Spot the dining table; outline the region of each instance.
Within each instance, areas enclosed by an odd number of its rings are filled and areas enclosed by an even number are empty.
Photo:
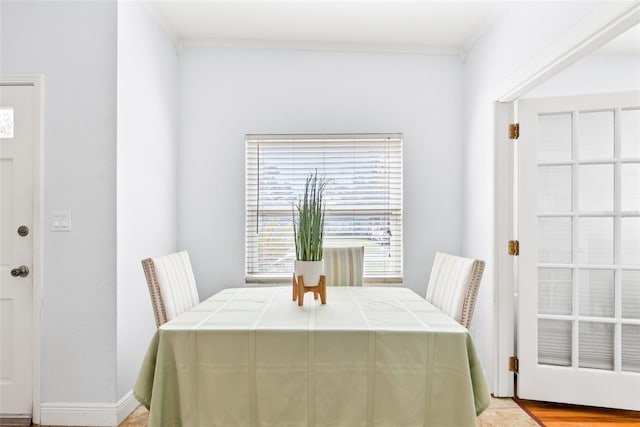
[[[482,367],[469,331],[409,288],[399,286],[327,287],[325,305],[308,294],[302,307],[292,300],[292,286],[249,286],[224,289],[161,326],[151,340],[134,387],[134,395],[149,411],[149,426],[297,426],[340,427],[445,426],[460,427],[477,425],[477,416],[489,406],[490,396]]]

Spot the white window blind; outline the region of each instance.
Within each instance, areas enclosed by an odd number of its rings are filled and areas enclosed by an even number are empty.
[[[327,179],[324,246],[365,246],[364,275],[367,282],[399,282],[402,278],[402,137],[398,134],[351,134],[347,135],[246,135],[246,276],[248,282],[290,279],[295,255],[292,224],[292,204],[302,192],[307,175],[316,171]]]

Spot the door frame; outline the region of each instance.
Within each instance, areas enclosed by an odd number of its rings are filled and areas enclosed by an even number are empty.
[[[43,278],[43,221],[44,217],[43,210],[44,205],[43,201],[44,187],[43,173],[44,159],[44,75],[25,74],[23,75],[0,75],[0,86],[32,86],[34,90],[33,151],[33,221],[32,225],[33,245],[33,253],[32,278],[33,282],[32,313],[33,336],[32,342],[32,419],[34,424],[40,424],[41,380],[41,358],[42,342],[41,338],[42,328],[41,316],[42,312]]]
[[[515,239],[512,220],[506,220],[513,215],[513,166],[509,157],[513,150],[507,136],[507,129],[504,125],[505,118],[509,113],[506,103],[510,103],[549,78],[634,26],[640,24],[640,4],[634,2],[604,3],[596,8],[592,13],[564,37],[533,58],[492,92],[494,116],[494,261],[496,266],[494,278],[494,301],[493,316],[495,324],[493,346],[496,358],[493,362],[493,392],[495,396],[502,397],[513,396],[513,373],[508,371],[507,364],[509,357],[517,355],[515,343],[516,339],[517,303],[516,298],[518,287],[514,272],[517,267],[517,260],[507,254],[507,241]],[[515,103],[515,111],[510,112],[517,116],[517,103]],[[502,180],[507,180],[506,187]]]

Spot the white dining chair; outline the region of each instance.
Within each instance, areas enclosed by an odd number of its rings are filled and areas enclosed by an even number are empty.
[[[469,328],[473,314],[478,291],[485,265],[485,261],[461,257],[443,253],[436,253],[427,289],[426,299],[445,313],[467,328]]]
[[[199,303],[199,298],[194,276],[187,250],[163,256],[145,259],[141,261],[145,275],[152,303],[157,328],[158,327]]]
[[[327,247],[323,248],[323,255],[326,285],[329,286],[363,286],[364,246],[356,247]]]

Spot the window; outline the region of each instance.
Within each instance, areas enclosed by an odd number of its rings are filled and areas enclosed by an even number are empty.
[[[0,138],[14,138],[14,108],[0,108]]]
[[[324,246],[365,246],[364,277],[367,282],[400,282],[402,278],[402,136],[398,134],[359,134],[355,135],[246,135],[246,277],[248,282],[285,280],[291,277],[295,255],[292,226],[293,214],[292,205],[302,191],[306,177],[316,170],[327,179]]]

